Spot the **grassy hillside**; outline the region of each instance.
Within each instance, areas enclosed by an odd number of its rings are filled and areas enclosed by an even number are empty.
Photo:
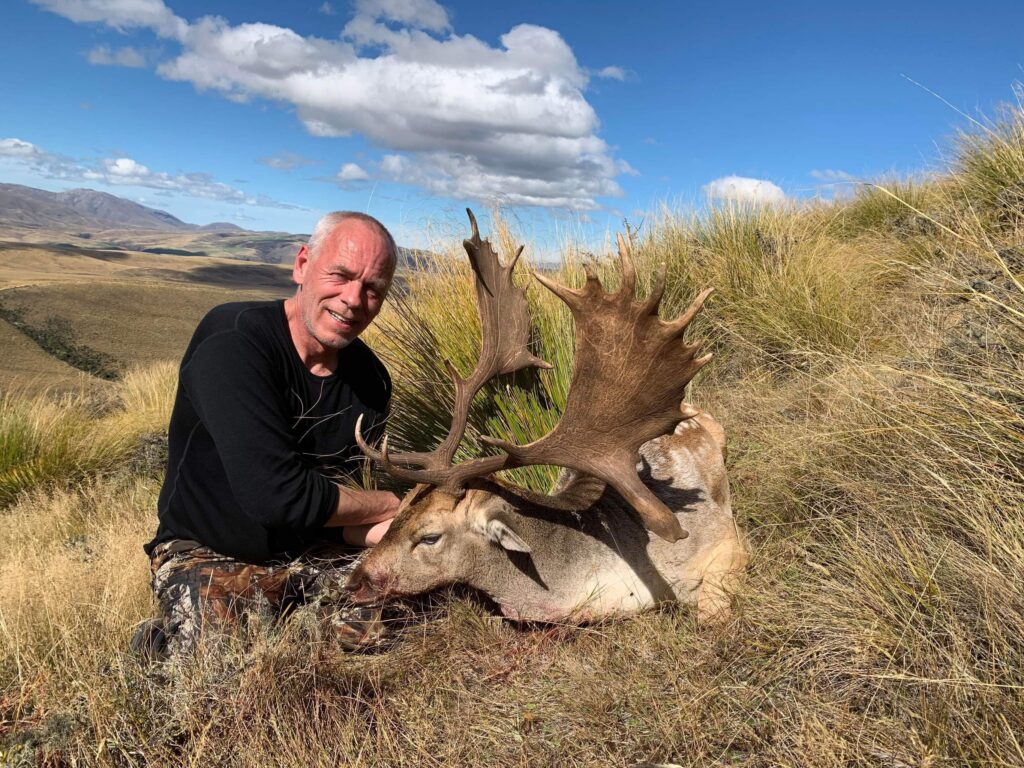
[[[183,231],[124,229],[89,229],[83,232],[33,226],[27,227],[9,223],[2,227],[5,238],[25,244],[37,244],[42,247],[65,243],[66,247],[102,250],[106,249],[142,252],[157,255],[200,257],[216,257],[275,264],[289,262],[308,236],[274,232],[187,230]]]
[[[153,611],[140,545],[152,533],[159,480],[137,439],[165,423],[174,366],[137,371],[112,385],[103,402],[81,397],[46,403],[7,398],[0,413],[0,571],[6,588],[0,592],[0,742],[11,765],[633,765],[646,761],[705,766],[941,766],[1024,765],[1024,208],[1024,116],[1011,113],[1002,124],[959,140],[953,165],[939,178],[863,187],[850,201],[785,209],[721,210],[697,218],[669,211],[636,238],[644,292],[657,263],[667,260],[671,274],[663,314],[673,316],[706,284],[719,289],[690,335],[707,338],[717,355],[689,395],[723,420],[730,438],[730,471],[738,518],[749,539],[753,559],[730,623],[699,628],[686,611],[668,610],[588,627],[518,627],[495,619],[467,596],[440,597],[428,620],[408,631],[390,652],[370,657],[332,655],[306,614],[276,628],[255,617],[246,631],[203,648],[196,659],[143,668],[125,650],[133,625]],[[442,255],[382,317],[371,342],[387,357],[396,381],[395,443],[417,443],[443,431],[448,391],[439,361],[447,355],[464,373],[471,364],[477,333],[467,267]],[[571,327],[561,304],[532,287],[539,353],[557,366],[515,389],[498,384],[477,401],[471,432],[521,439],[540,434],[557,417],[571,369]],[[523,479],[543,488],[551,473],[533,469]],[[561,279],[580,280],[571,253]],[[607,262],[600,267],[614,285],[617,273]]]
[[[190,258],[93,249],[45,247],[0,242],[0,335],[6,355],[0,366],[0,392],[52,390],[62,392],[104,389],[105,383],[133,367],[180,358],[198,321],[208,309],[222,302],[285,297],[293,291],[289,269],[278,265],[246,264],[224,259]]]

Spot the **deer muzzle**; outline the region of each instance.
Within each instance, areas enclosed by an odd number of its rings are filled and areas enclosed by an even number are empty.
[[[358,604],[372,603],[377,602],[386,597],[393,579],[383,574],[372,572],[361,563],[350,575],[346,581],[345,588],[349,593],[349,597],[352,602]]]

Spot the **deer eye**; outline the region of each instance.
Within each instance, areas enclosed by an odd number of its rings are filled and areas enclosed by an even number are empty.
[[[440,539],[443,534],[437,533],[427,534],[419,538],[416,542],[416,546],[423,545],[435,545]]]

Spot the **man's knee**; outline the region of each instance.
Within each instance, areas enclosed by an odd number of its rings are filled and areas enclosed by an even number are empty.
[[[206,628],[212,625],[229,626],[237,622],[249,607],[257,603],[256,595],[262,585],[272,593],[270,577],[261,585],[260,577],[266,575],[260,567],[238,562],[218,554],[207,548],[197,547],[172,551],[158,547],[152,557],[152,588],[158,603],[162,622],[162,629],[168,650],[172,653],[193,649]]]

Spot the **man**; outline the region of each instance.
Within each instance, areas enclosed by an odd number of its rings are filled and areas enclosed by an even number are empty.
[[[341,586],[356,556],[352,547],[372,546],[384,535],[400,504],[394,493],[354,488],[361,464],[353,430],[360,415],[369,434],[382,431],[392,389],[386,369],[358,337],[379,313],[395,272],[397,251],[393,238],[378,220],[359,213],[337,212],[324,216],[296,257],[292,275],[298,289],[293,297],[283,301],[231,303],[214,308],[201,320],[181,363],[177,395],[170,423],[168,469],[158,503],[159,525],[155,538],[145,548],[151,559],[152,585],[163,615],[137,631],[132,646],[148,654],[192,648],[205,624],[235,621],[250,608],[268,609],[278,615],[303,602],[342,599],[327,622],[344,646],[368,645],[378,637],[379,623],[373,609],[344,608]]]

